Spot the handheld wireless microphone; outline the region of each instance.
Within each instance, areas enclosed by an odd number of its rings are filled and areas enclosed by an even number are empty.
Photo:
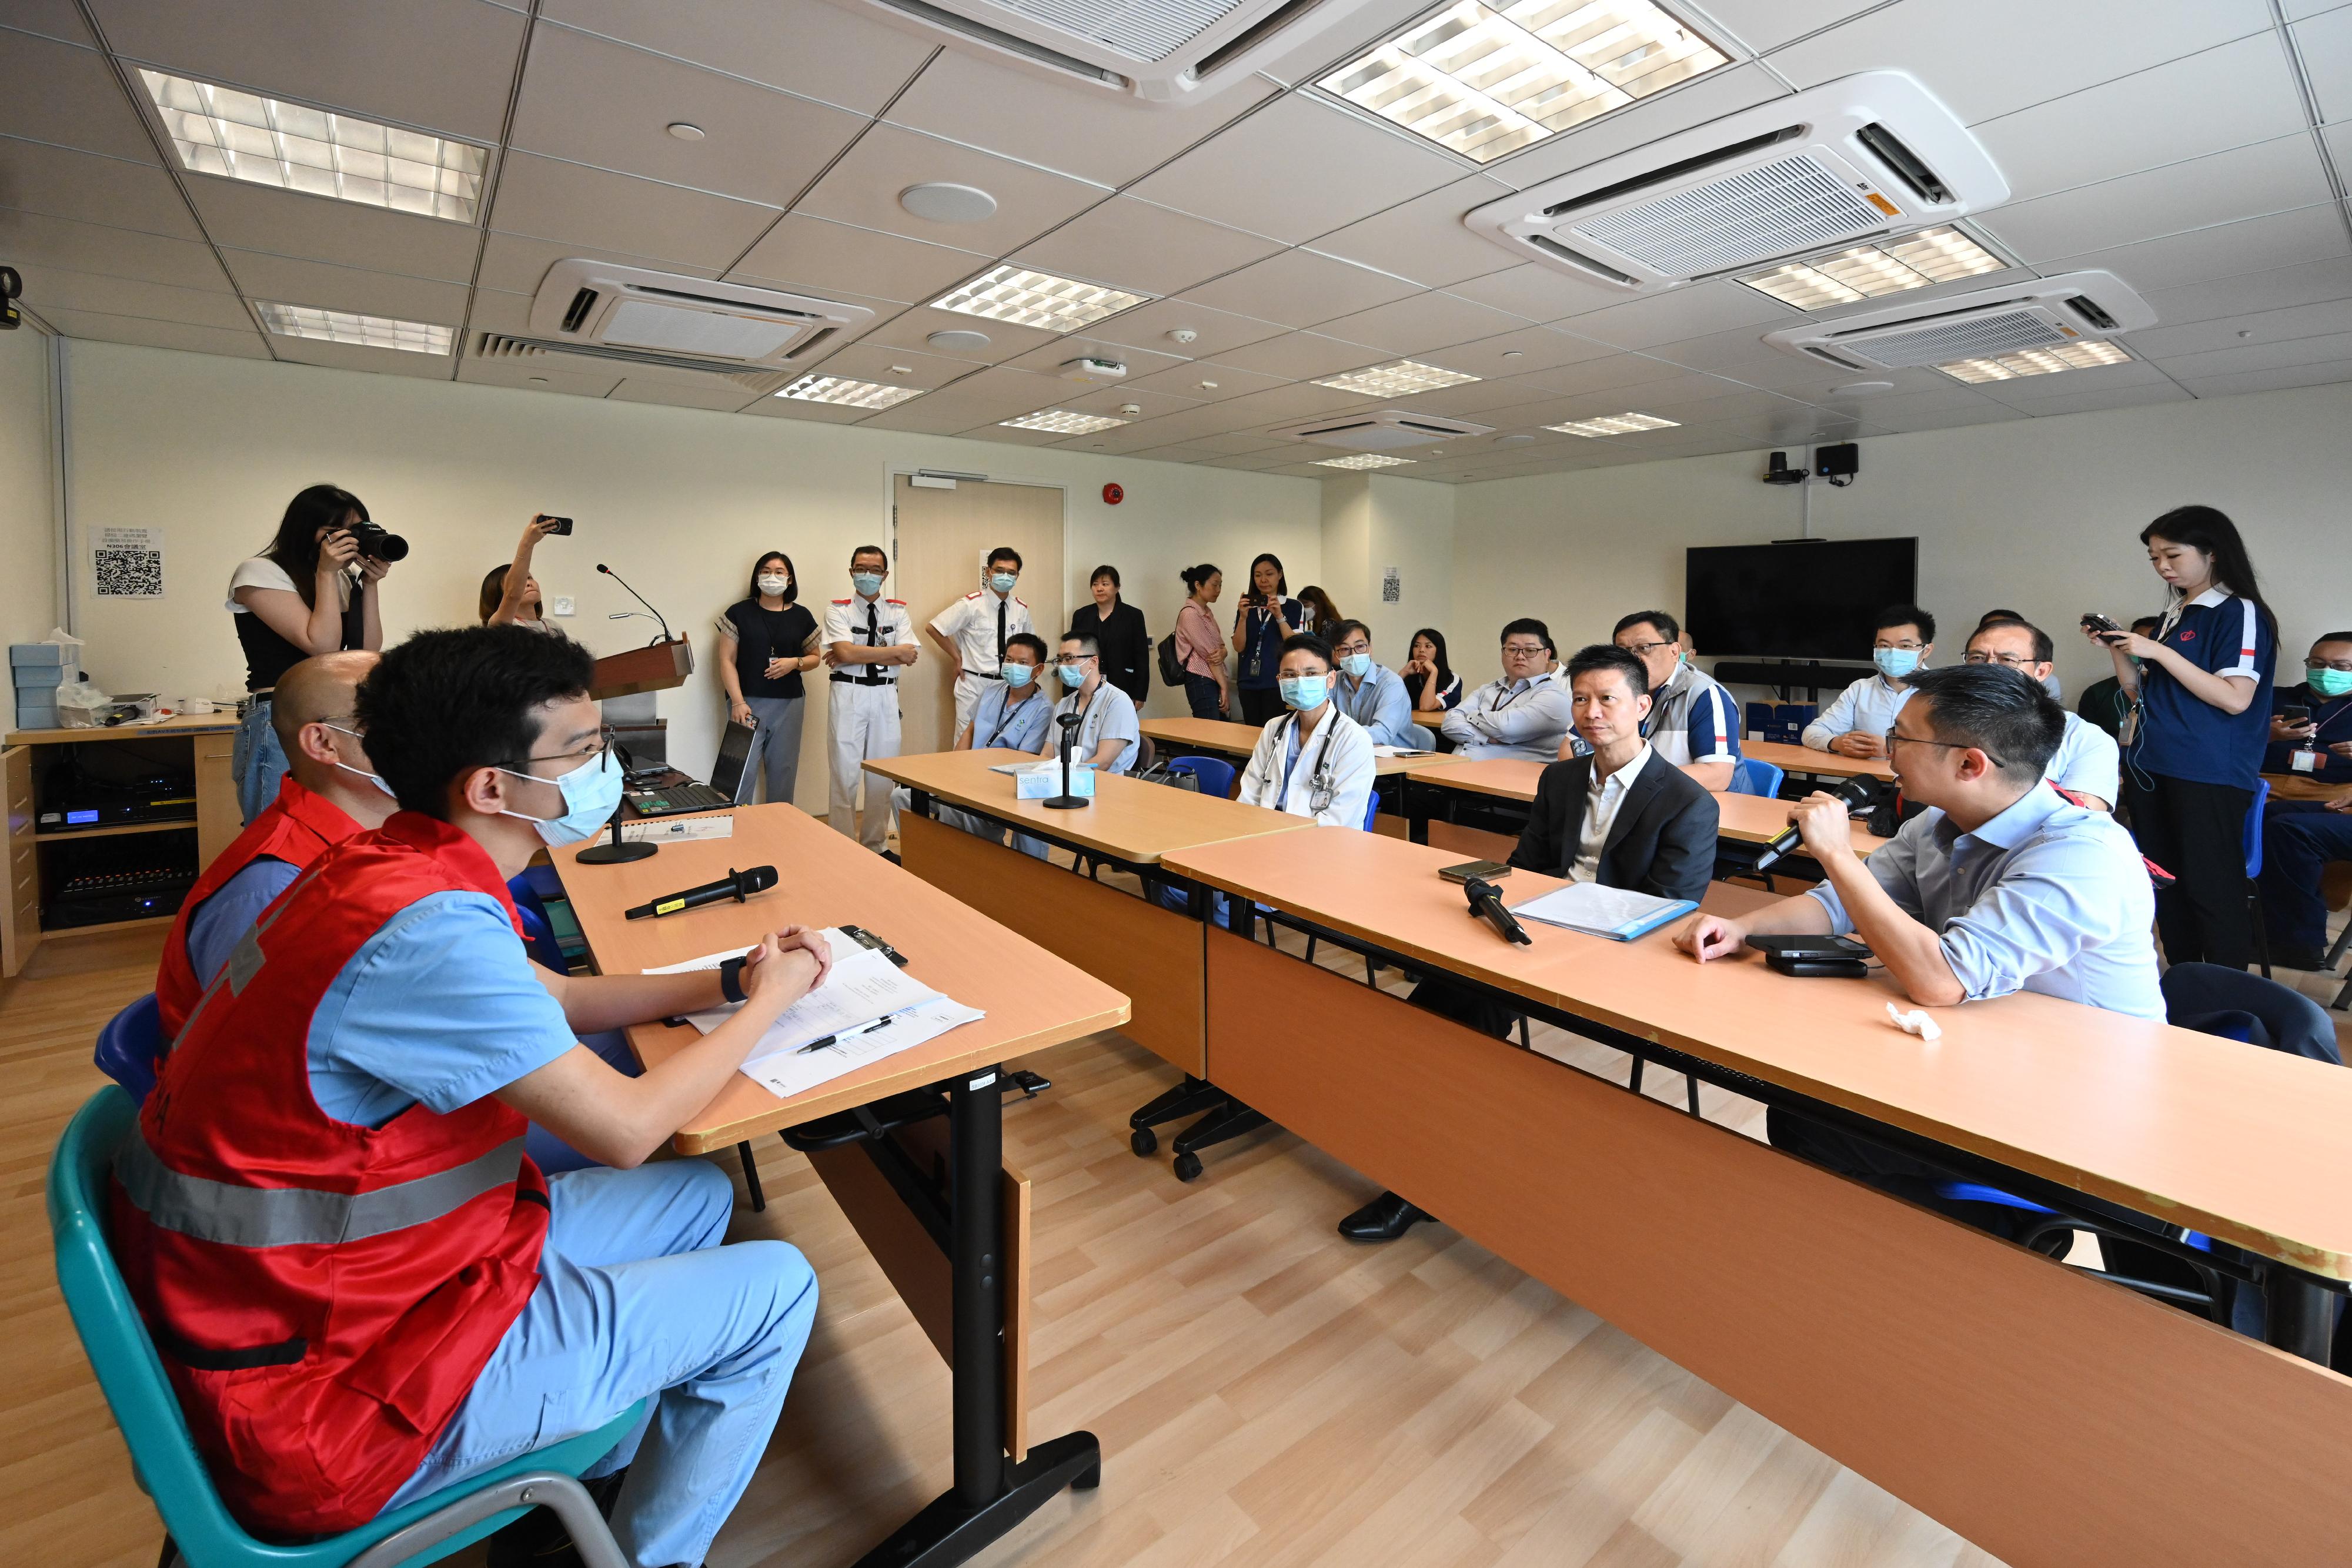
[[[1464,883],[1470,911],[1474,917],[1485,918],[1507,941],[1520,945],[1531,945],[1531,937],[1504,905],[1499,889],[1491,883],[1480,878],[1470,878]]]
[[[606,564],[600,562],[594,568],[599,573],[610,576],[643,605],[662,628],[662,642],[675,641],[665,619],[656,609]]]
[[[1760,873],[1800,847],[1802,841],[1801,831],[1792,824],[1769,842],[1752,863],[1751,870]],[[1877,780],[1868,776],[1852,776],[1843,780],[1831,793],[1844,801],[1851,812],[1871,804],[1878,791]]]
[[[761,865],[737,872],[732,867],[726,878],[661,897],[625,911],[625,918],[632,920],[667,915],[730,898],[740,904],[751,894],[773,888],[778,883],[778,872],[774,865]]]

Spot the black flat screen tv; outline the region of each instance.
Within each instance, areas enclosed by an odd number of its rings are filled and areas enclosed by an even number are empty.
[[[1916,600],[1917,539],[1913,537],[1687,549],[1685,626],[1697,653],[1709,657],[1776,657],[1864,662],[1870,657],[1874,614],[1885,606]]]

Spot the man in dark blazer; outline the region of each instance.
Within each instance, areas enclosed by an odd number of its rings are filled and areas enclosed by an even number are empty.
[[[1575,730],[1592,752],[1547,765],[1510,865],[1544,874],[1696,902],[1705,894],[1715,864],[1719,813],[1712,795],[1652,747],[1643,732],[1651,709],[1645,669],[1638,656],[1611,644],[1581,649],[1567,664]],[[1507,1008],[1440,977],[1432,977],[1412,997],[1416,1004],[1500,1038],[1508,1038],[1514,1017]],[[1340,1234],[1365,1242],[1392,1239],[1429,1215],[1395,1192],[1386,1192],[1339,1222]]]

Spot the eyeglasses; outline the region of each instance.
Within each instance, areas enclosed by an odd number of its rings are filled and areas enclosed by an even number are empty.
[[[1996,663],[2016,669],[2021,669],[2040,662],[2031,656],[1975,651],[1965,652],[1962,657],[1964,664],[1979,665]]]
[[[1948,743],[1928,738],[1904,736],[1891,727],[1884,736],[1884,747],[1889,761],[1893,761],[1895,747],[1898,743],[1923,744],[1954,749],[1983,749],[1966,743]],[[2005,768],[2003,761],[1988,751],[1983,754],[1995,768]]]
[[[564,753],[543,755],[528,755],[519,759],[508,759],[511,762],[525,764],[541,761],[557,761],[594,758],[612,747],[615,742],[615,731],[612,726],[604,726],[600,728],[596,740],[583,749]]]
[[[1891,643],[1874,643],[1874,647],[1894,649],[1903,651],[1920,651],[1927,645],[1917,640],[1906,639]]]
[[[1675,647],[1677,643],[1671,641],[1654,641],[1633,644],[1618,644],[1624,651],[1638,656],[1645,656],[1655,651]]]
[[[1540,643],[1504,643],[1501,650],[1505,654],[1524,657],[1539,656],[1547,651]]]
[[[2304,667],[2308,671],[2316,673],[2325,669],[2343,673],[2352,673],[2352,660],[2323,660],[2316,658],[2307,658],[2304,663]]]

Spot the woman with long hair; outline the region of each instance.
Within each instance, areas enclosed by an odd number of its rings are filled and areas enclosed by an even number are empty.
[[[1462,697],[1461,679],[1451,671],[1444,635],[1438,629],[1425,627],[1415,631],[1410,642],[1408,657],[1399,671],[1412,707],[1416,713],[1442,712],[1459,705]]]
[[[242,815],[247,822],[275,800],[288,762],[271,725],[271,696],[278,678],[293,665],[314,655],[349,650],[381,650],[383,638],[378,585],[391,569],[388,560],[363,555],[350,525],[370,521],[368,509],[354,495],[332,485],[307,486],[289,501],[269,545],[234,570],[226,602],[247,664],[247,702],[241,715],[233,747],[233,768]]]
[[[2158,899],[2158,921],[2168,963],[2203,961],[2242,969],[2254,956],[2242,839],[2268,737],[2277,631],[2238,528],[2226,515],[2210,507],[2192,504],[2163,514],[2139,533],[2151,565],[2168,589],[2168,606],[2154,635],[2105,631],[2085,622],[2086,635],[2111,652],[2116,680],[2133,706],[2123,726],[2124,800],[2140,852],[2177,879]]]
[[[1150,696],[1152,646],[1141,611],[1122,600],[1120,576],[1115,565],[1098,565],[1090,577],[1091,602],[1078,607],[1071,618],[1070,633],[1094,637],[1097,642],[1103,679],[1126,693],[1140,709]]]
[[[1223,572],[1213,564],[1203,563],[1186,569],[1180,574],[1189,594],[1179,612],[1175,634],[1179,660],[1185,672],[1185,690],[1191,716],[1212,720],[1230,717],[1233,706],[1231,682],[1226,666],[1226,647],[1210,609],[1222,594]]]
[[[731,721],[754,727],[754,734],[737,793],[737,803],[751,804],[757,778],[765,775],[767,801],[789,803],[793,800],[805,709],[804,674],[820,664],[819,629],[811,612],[798,602],[796,570],[784,551],[772,550],[760,555],[752,567],[745,598],[730,606],[717,622],[719,645],[719,667]]]
[[[1309,585],[1299,590],[1298,599],[1303,608],[1305,619],[1300,630],[1328,642],[1332,636],[1332,628],[1347,618],[1339,612],[1328,593],[1320,586]]]
[[[492,569],[481,581],[478,603],[479,621],[486,624],[518,624],[551,633],[558,631],[545,621],[540,587],[530,569],[536,544],[555,531],[559,519],[541,514],[527,523],[512,563]]]
[[[1238,608],[1232,630],[1232,646],[1240,664],[1236,680],[1243,709],[1242,721],[1258,728],[1283,711],[1277,687],[1277,668],[1284,643],[1298,631],[1306,612],[1298,600],[1289,597],[1281,559],[1268,553],[1256,556],[1251,566],[1251,585]]]

